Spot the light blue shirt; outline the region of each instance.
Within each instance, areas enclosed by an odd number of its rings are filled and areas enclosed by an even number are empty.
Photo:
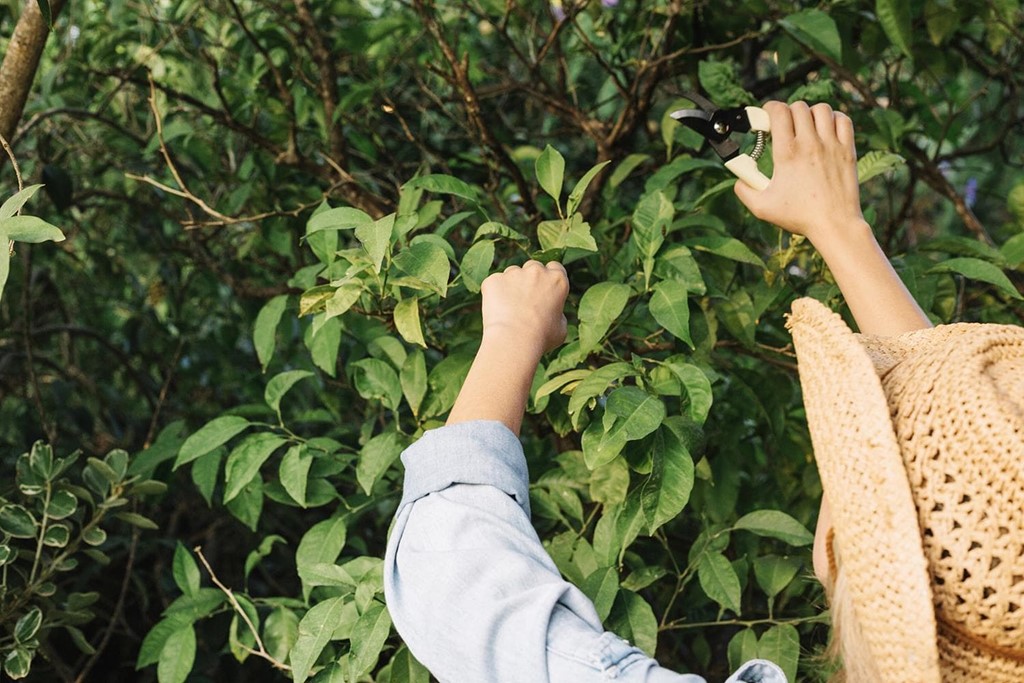
[[[561,576],[530,523],[527,465],[519,439],[500,422],[476,421],[431,430],[401,455],[406,469],[404,490],[387,547],[384,568],[385,594],[394,625],[412,652],[442,683],[594,683],[612,680],[628,683],[707,683],[699,675],[674,673],[604,628],[590,599]],[[756,660],[743,665],[726,683],[787,683],[784,673],[773,663]]]

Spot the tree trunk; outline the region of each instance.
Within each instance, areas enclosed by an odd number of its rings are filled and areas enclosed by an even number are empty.
[[[49,32],[49,28],[42,15],[36,0],[27,0],[24,8],[9,42],[0,70],[0,133],[7,141],[12,138],[23,111]],[[64,0],[50,0],[51,16],[56,18],[65,4]]]

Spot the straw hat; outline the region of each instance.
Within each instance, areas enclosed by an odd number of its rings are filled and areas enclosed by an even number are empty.
[[[838,315],[813,299],[794,301],[788,325],[793,334],[813,448],[833,520],[834,540],[856,620],[883,683],[1024,682],[1024,329],[993,324],[954,324],[886,338],[853,334]]]

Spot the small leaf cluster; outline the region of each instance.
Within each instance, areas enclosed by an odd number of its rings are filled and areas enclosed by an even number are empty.
[[[123,509],[134,499],[166,490],[163,483],[134,476],[128,473],[128,453],[114,449],[104,459],[90,458],[81,466],[79,452],[56,458],[50,445],[38,441],[31,450],[17,458],[15,485],[0,496],[0,624],[0,655],[5,673],[13,679],[26,678],[41,643],[55,630],[64,630],[78,649],[90,655],[95,649],[79,627],[94,619],[94,605],[100,596],[95,592],[70,592],[64,587],[86,561],[102,566],[110,562],[104,550],[110,526],[120,520],[141,529],[153,530],[157,526],[143,515]]]

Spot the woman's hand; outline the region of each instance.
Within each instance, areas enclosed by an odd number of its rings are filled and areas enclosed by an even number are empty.
[[[481,285],[484,344],[498,337],[509,351],[518,350],[527,351],[539,360],[540,356],[558,346],[565,340],[567,323],[564,313],[564,304],[569,288],[568,278],[564,267],[559,262],[542,263],[532,260],[521,266],[510,266],[503,272],[490,275]]]
[[[569,287],[566,271],[560,263],[554,262],[545,265],[537,261],[529,261],[521,267],[512,265],[503,272],[490,275],[482,284],[483,337],[480,347],[447,421],[448,425],[475,420],[496,420],[505,424],[513,433],[518,434],[531,387],[541,356],[564,341],[566,334],[566,320],[563,310]]]
[[[771,120],[772,150],[775,172],[766,190],[758,191],[741,182],[736,182],[735,193],[754,215],[793,233],[806,236],[816,246],[842,237],[843,233],[864,224],[860,203],[853,126],[849,117],[823,103],[809,106],[803,101],[790,105],[774,101],[763,105]]]

